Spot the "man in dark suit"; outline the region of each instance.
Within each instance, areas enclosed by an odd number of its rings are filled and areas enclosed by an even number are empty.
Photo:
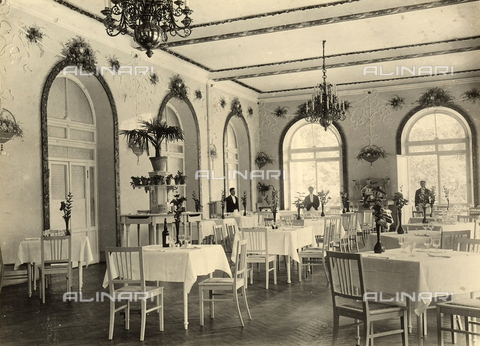
[[[415,191],[415,205],[417,209],[418,210],[422,211],[423,210],[421,205],[421,196],[422,194],[426,196],[427,200],[427,207],[430,207],[429,202],[430,190],[426,188],[426,181],[422,180],[423,181],[420,181],[421,188]]]
[[[307,211],[311,211],[309,210],[313,207],[317,211],[320,204],[319,198],[317,195],[313,194],[314,189],[311,185],[308,189],[309,191],[309,195],[306,196],[304,201],[304,205]]]
[[[226,209],[227,213],[230,213],[235,211],[236,209],[238,212],[239,208],[239,204],[238,199],[235,195],[235,188],[230,188],[230,194],[226,199]]]

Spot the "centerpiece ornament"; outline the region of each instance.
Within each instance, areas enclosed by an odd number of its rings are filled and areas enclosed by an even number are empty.
[[[321,190],[318,194],[318,195],[321,205],[322,208],[321,215],[323,217],[325,216],[324,209],[325,206],[331,198],[331,197],[328,196],[329,192],[329,190],[323,191],[325,190]]]
[[[71,216],[73,200],[73,196],[70,191],[67,196],[67,197],[66,201],[61,201],[60,211],[63,211],[64,215],[63,216],[65,223],[66,226],[65,235],[70,235],[69,224],[69,223]]]
[[[382,197],[387,194],[379,187],[372,187],[373,196],[372,194],[373,207],[372,205],[373,213],[375,220],[377,236],[377,242],[374,247],[374,253],[381,253],[385,252],[385,247],[381,240],[381,233],[382,229],[388,229],[389,225],[393,223],[393,220],[390,214],[390,210],[384,208],[384,198]]]
[[[294,202],[293,203],[297,209],[297,220],[301,220],[301,214],[300,216],[301,208],[302,210],[305,206],[304,203],[305,197],[305,193],[297,192],[297,196]]]
[[[347,192],[340,192],[340,195],[342,203],[342,208],[343,206],[342,213],[350,212],[349,211],[349,205],[348,196]]]
[[[342,121],[346,119],[345,114],[350,105],[348,101],[341,101],[337,92],[337,86],[327,82],[325,55],[325,40],[323,40],[323,63],[322,67],[323,75],[323,82],[314,88],[314,92],[311,99],[299,106],[297,114],[303,117],[306,121],[314,123],[319,123],[326,129],[335,121]]]
[[[428,221],[426,217],[426,211],[427,207],[431,206],[431,192],[426,192],[429,190],[425,190],[425,192],[419,194],[419,205],[421,206],[423,213],[423,218],[422,223],[428,223]]]
[[[244,216],[248,215],[246,214],[247,202],[247,193],[245,190],[241,199],[244,210],[243,216]]]
[[[173,193],[173,198],[170,203],[174,205],[174,209],[173,209],[175,224],[176,225],[177,239],[176,244],[180,244],[179,238],[181,218],[182,213],[185,211],[184,202],[187,200],[186,197],[180,195],[176,186]]]
[[[189,16],[194,12],[181,0],[164,0],[160,1],[152,0],[111,0],[113,7],[106,7],[101,12],[105,17],[103,21],[108,35],[113,37],[122,34],[122,35],[129,34],[129,29],[133,30],[133,38],[142,48],[146,49],[146,55],[150,58],[153,54],[152,49],[157,48],[161,42],[167,42],[169,33],[172,36],[188,37],[191,33],[190,27],[192,20]]]
[[[272,228],[278,227],[274,224],[276,224],[276,216],[278,211],[279,199],[278,191],[276,190],[274,186],[271,186],[271,203],[267,195],[264,200],[268,204],[273,215],[273,219],[274,225],[272,225]]]
[[[393,199],[396,208],[397,220],[397,226],[396,230],[398,234],[404,234],[405,232],[403,229],[401,221],[402,215],[402,208],[406,205],[408,204],[408,200],[404,198],[403,192],[399,191],[401,192],[395,192]]]

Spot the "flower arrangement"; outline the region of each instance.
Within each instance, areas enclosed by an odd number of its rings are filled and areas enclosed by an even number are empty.
[[[469,101],[473,103],[476,103],[476,101],[480,100],[480,92],[478,89],[474,88],[464,92],[461,96],[462,97],[462,101]]]
[[[174,207],[173,211],[174,215],[175,222],[177,226],[177,230],[178,230],[181,219],[181,213],[185,211],[185,207],[183,205],[186,200],[187,200],[185,196],[180,196],[180,193],[178,192],[178,188],[174,188],[173,197],[173,198],[170,202]]]
[[[247,200],[247,193],[248,192],[244,191],[243,196],[241,198],[242,204],[244,208],[244,216],[246,216]]]
[[[256,155],[255,162],[258,168],[261,168],[267,164],[273,164],[274,162],[274,161],[269,155],[264,152],[258,152]]]
[[[222,97],[219,102],[219,104],[222,108],[226,108],[225,107],[227,103],[224,97]]]
[[[263,195],[271,189],[271,185],[263,184],[265,183],[258,182],[257,188],[259,192],[261,192]]]
[[[154,73],[150,74],[148,79],[152,85],[157,85],[159,81],[159,78],[157,73]]]
[[[65,43],[61,51],[61,53],[71,65],[76,66],[81,66],[85,71],[90,72],[94,72],[96,63],[97,63],[95,53],[93,49],[89,43],[85,41],[85,39],[80,36],[75,36],[77,37],[72,38]]]
[[[443,187],[444,191],[444,195],[446,199],[447,203],[447,211],[449,208],[449,189],[444,186]]]
[[[393,200],[395,204],[397,210],[401,210],[404,206],[408,204],[408,200],[404,198],[404,196],[402,192],[395,192],[393,198]]]
[[[429,89],[424,93],[420,97],[416,102],[421,106],[426,107],[444,106],[449,105],[454,98],[450,92],[438,87],[433,88]]]
[[[63,211],[63,217],[65,221],[66,227],[66,235],[70,235],[69,228],[69,221],[71,217],[73,200],[73,196],[70,191],[67,196],[66,201],[61,201],[60,210],[61,211]]]
[[[11,112],[4,108],[0,111],[0,144],[5,142],[13,137],[23,137],[23,130],[20,126],[16,121],[15,118]],[[2,139],[6,139],[3,142]]]
[[[327,204],[331,197],[328,196],[329,192],[329,190],[323,191],[325,190],[320,190],[322,191],[318,192],[318,196],[321,204],[323,205]]]
[[[385,229],[386,229],[390,226],[388,225],[393,223],[393,219],[391,215],[391,211],[384,208],[384,200],[385,192],[379,187],[373,187],[372,189],[371,204],[372,202],[373,215],[375,219],[376,224],[380,226]]]
[[[119,70],[121,65],[118,59],[114,54],[113,56],[109,56],[109,57],[107,60],[107,62],[109,66],[112,70],[117,71]]]
[[[278,118],[286,118],[286,115],[288,111],[288,107],[284,106],[278,106],[273,112],[272,114]]]
[[[221,192],[221,200],[220,200],[222,212],[222,219],[224,219],[225,218],[224,213],[226,201],[225,191],[223,189]]]
[[[371,144],[362,148],[357,156],[357,160],[364,160],[368,162],[372,165],[372,163],[380,158],[386,158],[386,154],[385,150],[375,145]]]
[[[198,197],[197,196],[195,191],[193,191],[192,194],[192,200],[194,201],[195,211],[197,212],[201,211],[202,206],[200,201]]]
[[[397,95],[396,95],[390,99],[388,103],[388,105],[394,109],[394,110],[398,110],[402,108],[405,105],[404,98]]]
[[[195,99],[198,100],[202,99],[203,96],[201,91],[202,90],[199,89],[195,90],[194,95],[195,93]]]
[[[269,196],[266,196],[264,199],[265,201],[269,206],[271,210],[271,211],[274,215],[274,220],[275,218],[275,216],[278,211],[279,198],[278,191],[274,188],[276,187],[271,186],[271,191],[272,189],[271,196],[271,201],[270,203]]]
[[[236,97],[232,99],[231,104],[230,114],[231,114],[234,116],[240,117],[243,116],[243,113],[241,104],[238,98]]]
[[[183,79],[182,78],[178,73],[177,75],[175,75],[170,78],[169,87],[171,93],[176,97],[182,100],[188,99],[188,91]]]
[[[250,105],[247,110],[247,112],[249,116],[253,116],[254,112],[252,107]]]
[[[295,205],[295,206],[297,210],[297,220],[299,220],[301,219],[300,212],[305,206],[304,202],[305,198],[305,193],[297,192],[297,196],[293,203],[291,204]]]
[[[24,27],[24,29],[26,33],[26,37],[29,43],[38,43],[42,40],[44,36],[46,36],[41,30],[41,28],[35,24],[29,27]]]

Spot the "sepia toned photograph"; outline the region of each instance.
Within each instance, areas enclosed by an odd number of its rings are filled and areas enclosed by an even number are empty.
[[[480,0],[0,0],[0,345],[272,345],[304,346],[349,345],[480,345],[480,23]]]

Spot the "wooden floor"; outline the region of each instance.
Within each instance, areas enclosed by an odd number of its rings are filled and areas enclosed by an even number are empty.
[[[254,284],[248,286],[248,298],[253,320],[248,320],[245,313],[246,324],[243,329],[236,313],[234,303],[226,302],[217,303],[213,320],[206,315],[205,327],[199,326],[198,285],[194,285],[189,296],[189,329],[185,332],[183,325],[182,285],[178,283],[163,283],[165,290],[165,331],[159,332],[157,315],[153,313],[148,315],[144,345],[284,345],[331,345],[332,335],[332,313],[330,292],[325,285],[325,276],[322,269],[317,269],[314,274],[302,282],[298,282],[298,274],[295,268],[292,269],[292,284],[286,284],[286,269],[282,261],[276,287],[271,278],[269,291],[265,289],[264,272],[255,273]],[[26,284],[4,287],[0,295],[0,345],[116,345],[139,344],[140,324],[140,314],[133,314],[129,331],[123,328],[122,316],[117,315],[113,341],[108,341],[109,309],[109,302],[63,302],[62,298],[65,288],[65,282],[55,277],[46,295],[46,304],[41,304],[37,290],[32,298],[28,297]],[[84,271],[84,299],[95,297],[96,292],[108,292],[101,286],[106,268],[104,263],[89,266]],[[346,326],[341,331],[337,345],[355,345],[355,326]],[[425,345],[436,345],[435,310],[430,310],[428,318],[429,324]],[[401,345],[400,336],[391,336],[375,340],[375,345]],[[409,345],[416,345],[415,335],[409,335]],[[340,319],[342,326],[351,322],[347,319]],[[460,337],[457,345],[465,345],[464,338]],[[390,326],[398,327],[398,322],[391,321]],[[446,345],[450,345],[450,338],[446,336]],[[79,270],[74,270],[76,276]]]

